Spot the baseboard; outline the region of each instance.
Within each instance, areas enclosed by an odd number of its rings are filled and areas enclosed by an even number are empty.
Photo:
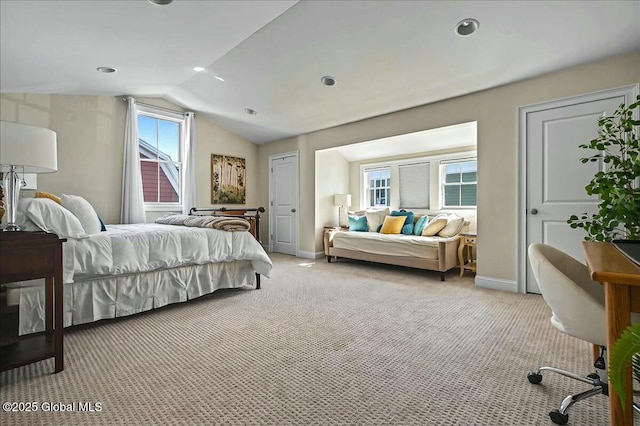
[[[491,289],[504,291],[518,293],[517,281],[513,280],[507,280],[488,277],[480,276],[475,276],[475,285],[479,287],[487,288]]]
[[[309,259],[314,259],[314,260],[323,258],[325,255],[324,251],[317,252],[299,251],[298,252],[297,257]]]

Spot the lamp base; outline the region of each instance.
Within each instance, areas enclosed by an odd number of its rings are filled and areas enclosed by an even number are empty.
[[[16,224],[16,212],[22,180],[21,180],[16,171],[16,166],[10,166],[10,172],[5,173],[4,184],[6,203],[5,213],[7,217],[7,224],[3,231],[22,231],[21,227]]]

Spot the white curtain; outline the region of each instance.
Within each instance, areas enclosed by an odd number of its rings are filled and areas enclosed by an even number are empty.
[[[137,107],[133,96],[127,99],[128,105],[125,129],[125,139],[123,169],[122,200],[121,215],[121,223],[125,224],[138,223],[144,223],[146,219],[144,205],[143,189],[140,162],[138,135],[137,114]]]
[[[182,214],[188,214],[191,207],[196,207],[197,195],[195,165],[195,124],[194,119],[195,115],[192,111],[185,113],[185,131],[182,176]]]

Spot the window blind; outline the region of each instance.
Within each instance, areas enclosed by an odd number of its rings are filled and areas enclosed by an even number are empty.
[[[399,207],[402,209],[429,209],[429,162],[418,163],[401,165],[398,166],[399,176]]]

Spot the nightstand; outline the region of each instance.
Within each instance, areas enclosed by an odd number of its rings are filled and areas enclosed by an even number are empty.
[[[8,283],[45,278],[45,331],[21,336],[16,341],[0,346],[0,371],[4,371],[52,357],[55,357],[55,374],[64,369],[63,348],[63,288],[62,245],[67,239],[60,239],[55,234],[40,232],[6,232],[0,231],[0,257],[2,264],[0,271],[0,286]]]
[[[348,232],[349,228],[345,227],[336,226],[334,227],[324,227],[324,249],[327,262],[331,263],[331,256],[329,256],[329,250],[330,242],[332,239],[334,234],[338,232]]]
[[[468,270],[476,272],[476,261],[473,252],[474,248],[477,244],[477,234],[473,233],[463,233],[465,234],[460,234],[461,236],[460,244],[458,250],[458,257],[460,268],[460,277],[464,276],[464,271]],[[465,248],[467,252],[466,260],[467,258],[469,263],[465,263]]]

